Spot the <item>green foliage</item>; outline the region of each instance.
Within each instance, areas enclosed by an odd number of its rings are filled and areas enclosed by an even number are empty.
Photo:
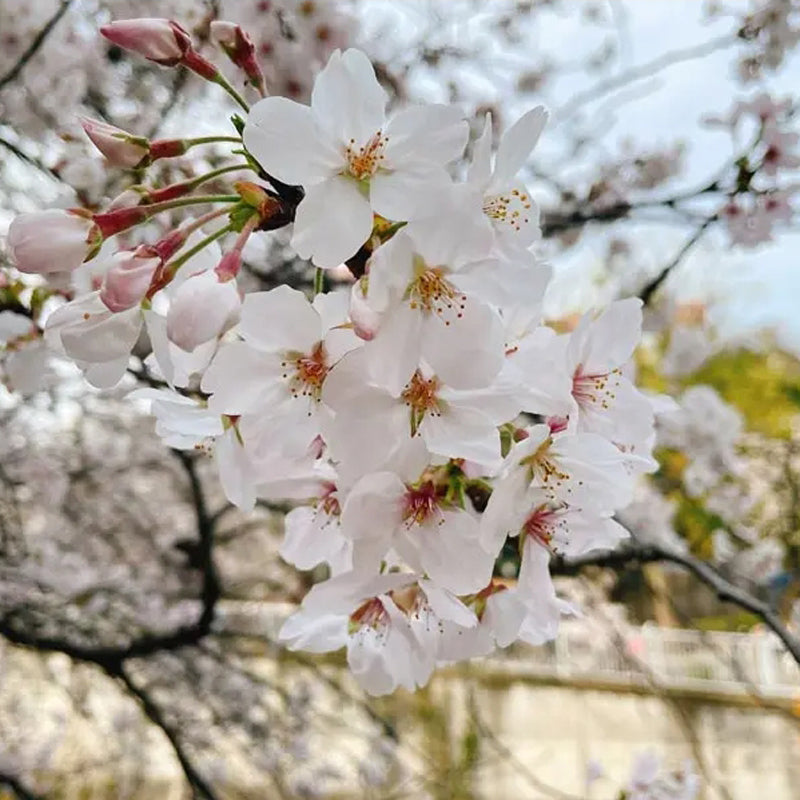
[[[734,351],[725,351],[708,360],[700,369],[682,380],[682,387],[698,384],[708,384],[715,388],[725,400],[735,406],[744,416],[747,429],[770,437],[785,439],[791,435],[791,421],[800,411],[800,362],[787,353],[774,349],[764,352],[741,349]]]

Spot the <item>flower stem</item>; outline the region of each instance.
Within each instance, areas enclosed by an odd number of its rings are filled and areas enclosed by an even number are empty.
[[[238,92],[227,80],[221,73],[217,73],[213,81],[222,87],[237,103],[244,111],[249,113],[250,107]]]
[[[235,203],[241,200],[240,195],[223,195],[197,195],[158,202],[141,206],[151,215],[175,208],[183,207],[193,205],[215,203]]]
[[[314,281],[314,294],[315,298],[319,293],[320,295],[324,290],[324,270],[320,268],[316,268],[315,276]]]
[[[229,224],[212,233],[205,237],[195,245],[175,259],[164,266],[163,275],[159,288],[168,283],[176,273],[180,267],[210,244],[233,230],[233,223]]]
[[[198,145],[213,143],[232,143],[241,144],[242,138],[238,137],[219,135],[211,135],[209,136],[193,138],[184,140],[185,145],[188,147],[192,147]]]

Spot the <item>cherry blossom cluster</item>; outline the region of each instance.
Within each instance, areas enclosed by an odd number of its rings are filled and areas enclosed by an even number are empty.
[[[472,145],[470,163],[461,169],[470,129],[458,107],[435,104],[402,108],[387,116],[387,97],[368,58],[358,50],[335,51],[314,82],[309,106],[280,96],[263,96],[252,107],[177,23],[157,18],[114,22],[102,29],[107,39],[162,65],[186,67],[231,94],[244,113],[234,119],[233,150],[243,158],[229,194],[197,194],[202,178],[162,187],[133,186],[102,212],[53,210],[20,216],[11,225],[7,241],[18,271],[58,278],[92,269],[91,288],[47,315],[44,334],[48,346],[77,363],[93,386],[112,387],[122,378],[144,329],[152,351],[144,363],[163,386],[137,390],[133,396],[150,402],[158,433],[167,446],[213,453],[227,499],[247,511],[260,499],[296,503],[286,518],[282,556],[302,570],[326,564],[331,577],[313,587],[280,632],[288,647],[320,652],[344,649],[355,679],[373,695],[425,685],[437,665],[485,654],[516,641],[538,644],[555,637],[560,616],[573,609],[556,594],[548,569],[551,554],[574,557],[596,548],[611,548],[627,534],[613,515],[630,502],[637,475],[652,470],[653,404],[630,381],[630,360],[641,333],[641,302],[630,298],[585,315],[570,333],[543,325],[541,306],[552,270],[536,255],[539,210],[518,176],[547,122],[542,106],[525,113],[494,146],[491,118]],[[290,225],[293,252],[317,267],[313,298],[287,285],[242,295],[242,251],[251,236]],[[112,161],[131,167],[179,155],[204,140],[148,140],[107,125],[86,128],[94,144]],[[252,39],[239,25],[219,22],[212,30],[227,57],[247,76],[251,93],[266,94]],[[154,241],[121,248],[116,237],[167,212],[195,206],[204,210]],[[494,562],[509,541],[521,554],[516,581],[495,577]],[[353,276],[350,291],[324,291],[329,269]]]
[[[748,135],[753,141],[750,151],[736,159],[735,185],[720,213],[733,243],[751,247],[773,239],[773,228],[791,223],[794,212],[792,199],[796,186],[795,173],[800,166],[799,135],[792,127],[793,106],[789,99],[777,100],[767,93],[761,93],[748,100],[737,102],[726,117],[707,117],[707,123],[728,129],[734,141]]]

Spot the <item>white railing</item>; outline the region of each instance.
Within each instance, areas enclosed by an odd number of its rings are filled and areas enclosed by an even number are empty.
[[[800,700],[800,668],[776,637],[768,632],[746,633],[706,632],[696,630],[664,628],[651,624],[641,626],[597,625],[596,621],[569,620],[563,624],[556,640],[540,647],[516,646],[480,661],[486,668],[521,677],[551,677],[566,681],[594,681],[627,686],[706,691],[711,693]],[[231,633],[274,640],[283,621],[295,608],[290,603],[228,602],[221,604],[218,625]]]

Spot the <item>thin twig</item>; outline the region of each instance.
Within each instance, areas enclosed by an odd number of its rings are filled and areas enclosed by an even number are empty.
[[[63,0],[57,10],[35,37],[29,46],[23,53],[14,65],[0,80],[0,90],[15,79],[25,66],[38,51],[41,47],[50,33],[66,12],[73,0]]]
[[[712,566],[690,555],[678,552],[656,545],[630,545],[614,551],[593,553],[574,559],[557,558],[551,565],[551,573],[556,574],[575,574],[587,566],[620,567],[635,564],[662,562],[672,563],[682,567],[715,592],[719,600],[735,605],[759,617],[766,626],[776,634],[800,667],[800,640],[786,626],[775,611],[768,605],[730,582]]]
[[[557,125],[574,115],[580,108],[610,92],[623,87],[630,83],[650,77],[661,70],[678,63],[684,62],[707,56],[719,49],[735,44],[739,39],[735,34],[728,34],[700,44],[666,53],[651,61],[624,71],[600,81],[587,89],[577,93],[553,114],[554,124]]]
[[[184,749],[180,739],[167,721],[160,708],[155,703],[145,689],[137,685],[124,667],[111,674],[120,680],[130,694],[138,700],[145,714],[152,723],[162,730],[170,744],[192,789],[193,796],[205,800],[218,800],[211,786],[202,776]]]
[[[642,290],[639,295],[644,305],[648,304],[657,290],[667,278],[674,268],[678,266],[690,250],[697,244],[711,224],[718,219],[718,215],[715,213],[703,221],[693,233],[684,243],[674,256],[662,269]]]

